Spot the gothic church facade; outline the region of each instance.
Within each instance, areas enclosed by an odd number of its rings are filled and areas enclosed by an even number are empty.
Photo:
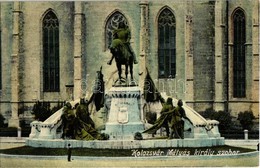
[[[114,62],[110,67],[107,63],[111,56],[109,49],[112,37],[112,31],[117,27],[119,22],[125,22],[131,31],[131,44],[139,63],[134,65],[134,77],[140,87],[143,87],[145,75],[149,72],[160,92],[184,101],[199,112],[211,107],[217,110],[228,110],[235,118],[240,111],[252,111],[258,118],[259,103],[259,0],[248,1],[240,0],[232,1],[218,0],[214,1],[204,0],[178,0],[174,1],[166,0],[161,1],[151,0],[149,1],[68,1],[18,2],[0,2],[1,54],[0,77],[0,110],[3,115],[10,112],[9,126],[17,126],[19,119],[18,111],[21,105],[25,103],[30,107],[37,101],[62,101],[76,99],[90,95],[96,72],[102,67],[106,88],[110,88],[117,77],[117,70]]]

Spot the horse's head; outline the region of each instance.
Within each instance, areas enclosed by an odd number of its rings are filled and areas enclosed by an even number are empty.
[[[118,48],[111,47],[110,50],[110,51],[113,55],[117,55],[118,51]]]
[[[119,51],[120,53],[120,49],[122,45],[122,41],[119,39],[114,39],[111,44],[110,48],[110,52],[113,54],[118,54]]]

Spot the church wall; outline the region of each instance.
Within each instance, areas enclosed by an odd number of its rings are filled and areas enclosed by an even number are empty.
[[[22,22],[22,52],[20,55],[19,79],[20,85],[19,98],[21,102],[33,102],[37,100],[59,101],[68,100],[65,85],[73,85],[74,71],[74,2],[21,2]],[[187,71],[192,71],[186,65],[186,50],[185,45],[187,5],[185,1],[178,1],[174,3],[170,1],[149,1],[149,20],[148,24],[149,40],[149,45],[146,61],[146,65],[156,85],[161,92],[165,92],[169,95],[179,99],[180,98],[185,100],[185,76]],[[126,18],[132,33],[131,45],[138,58],[140,55],[140,7],[139,2],[135,1],[123,2],[98,2],[91,1],[87,2],[81,2],[83,18],[83,32],[84,36],[82,62],[82,87],[76,89],[81,89],[84,94],[90,96],[94,82],[96,72],[102,66],[107,91],[118,77],[115,60],[111,66],[107,65],[107,61],[111,58],[111,54],[109,50],[105,48],[105,28],[108,17],[115,11],[120,11]],[[195,110],[202,111],[213,106],[214,102],[215,86],[215,61],[214,2],[205,0],[206,1],[192,1],[192,28],[193,68],[192,72],[194,76],[193,92],[194,96],[193,103]],[[43,93],[42,68],[42,58],[41,23],[44,13],[49,9],[53,9],[59,20],[60,36],[60,92],[47,93]],[[259,81],[259,76],[256,80],[252,75],[253,67],[253,42],[256,37],[252,33],[252,28],[255,22],[253,19],[254,12],[252,9],[255,2],[248,3],[247,1],[239,0],[235,1],[229,1],[229,24],[231,21],[231,14],[237,7],[241,7],[245,11],[246,17],[247,42],[246,55],[246,82],[247,94],[245,99],[236,99],[232,97],[232,83],[229,83],[229,108],[233,116],[237,116],[240,111],[252,110],[257,118],[259,114],[259,87],[255,92],[253,82]],[[157,50],[158,46],[157,23],[159,12],[166,6],[173,12],[176,19],[176,47],[177,75],[176,79],[158,79],[158,65]],[[10,104],[11,98],[11,68],[13,16],[13,2],[1,2],[1,20],[2,54],[2,89],[0,95],[0,112],[4,113],[11,110]],[[134,76],[137,81],[139,80],[139,64],[134,65]],[[227,83],[227,72],[223,69],[224,83]],[[223,67],[226,68],[226,56],[223,54]],[[227,94],[227,90],[225,87],[223,90],[224,99]],[[229,74],[229,81],[232,80],[232,74]],[[179,83],[176,81],[184,81]]]
[[[229,27],[230,25],[229,34],[230,34],[229,39],[230,37],[229,43],[232,48],[233,41],[232,22],[232,15],[234,11],[238,8],[242,9],[244,11],[246,20],[246,55],[245,53],[246,61],[246,97],[244,98],[234,98],[233,95],[232,85],[233,79],[233,75],[232,71],[228,71],[230,72],[229,79],[229,89],[230,101],[229,108],[234,116],[236,116],[240,112],[247,111],[251,111],[254,113],[255,117],[259,117],[259,88],[254,88],[253,82],[256,82],[253,76],[253,73],[258,73],[259,75],[259,72],[253,72],[253,60],[255,56],[256,53],[253,53],[253,45],[258,45],[259,47],[259,36],[253,36],[253,32],[254,24],[258,24],[259,26],[259,21],[254,20],[254,15],[257,15],[256,11],[252,9],[254,9],[254,5],[256,5],[256,1],[252,1],[248,2],[248,1],[239,0],[237,1],[230,1],[229,6],[229,23],[230,21]],[[232,51],[231,49],[230,58],[230,66],[229,66],[232,70]],[[258,38],[258,44],[254,44],[254,38]],[[259,85],[259,76],[258,78],[258,87]],[[259,58],[259,54],[258,52],[258,56]],[[258,65],[259,67],[259,62]]]
[[[23,31],[23,42],[24,52],[21,56],[23,57],[21,64],[22,68],[21,93],[21,98],[23,101],[42,100],[54,101],[59,100],[63,100],[67,98],[65,85],[72,83],[73,79],[73,45],[70,44],[73,42],[73,22],[74,16],[73,3],[67,2],[63,3],[59,2],[60,3],[32,2],[28,3],[24,2],[22,6],[23,17],[24,21]],[[43,92],[43,83],[41,78],[42,74],[42,63],[43,59],[42,46],[42,20],[46,11],[52,9],[57,16],[59,20],[59,32],[60,44],[59,48],[60,56],[60,92]]]
[[[149,3],[149,35],[150,41],[149,46],[150,46],[146,62],[148,68],[151,76],[160,92],[166,92],[170,96],[177,98],[184,98],[185,86],[185,73],[186,69],[185,64],[185,42],[184,44],[185,36],[185,27],[184,29],[185,21],[185,14],[186,12],[185,3],[177,0],[177,3],[172,3],[168,1],[163,1],[163,3],[160,1],[154,1]],[[158,49],[157,51],[158,45],[158,17],[162,9],[166,8],[165,7],[169,8],[173,13],[175,17],[176,21],[176,78],[169,79],[158,79]]]
[[[202,1],[197,2],[193,1],[193,32],[194,66],[194,98],[195,102],[199,102],[199,104],[195,104],[195,109],[198,109],[202,107],[201,111],[205,109],[211,104],[212,106],[212,102],[214,95],[215,66],[214,59],[215,59],[214,54],[214,13],[214,2]]]
[[[47,101],[63,101],[68,99],[68,94],[67,96],[65,85],[69,84],[73,84],[73,45],[70,44],[73,42],[73,33],[74,3],[70,2],[60,3],[62,2],[20,2],[19,33],[20,38],[19,61],[18,73],[19,75],[19,90],[16,94],[18,95],[18,107],[17,114],[23,107],[26,111],[31,109],[36,100]],[[50,9],[52,9],[59,19],[60,39],[60,92],[45,93],[43,92],[42,71],[42,63],[43,59],[42,50],[42,19],[45,12]],[[14,2],[6,3],[1,3],[1,45],[2,54],[1,52],[2,60],[2,88],[0,98],[0,111],[7,120],[11,117],[11,102],[13,101],[11,98],[11,67],[15,65],[11,64],[12,47],[17,47],[13,41],[13,10]]]
[[[2,81],[2,89],[0,95],[0,113],[8,116],[9,117],[11,109],[9,102],[11,98],[11,63],[12,43],[12,14],[13,6],[12,2],[4,2],[6,3],[1,3],[1,10],[0,8],[1,16],[1,46],[1,55]]]

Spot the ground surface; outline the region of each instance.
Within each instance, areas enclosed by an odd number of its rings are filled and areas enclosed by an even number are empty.
[[[72,156],[72,161],[70,162],[67,161],[67,156],[48,156],[50,157],[44,156],[17,156],[1,155],[0,162],[0,167],[2,168],[10,167],[14,168],[19,167],[35,168],[42,167],[51,167],[55,168],[66,167],[242,167],[258,167],[259,163],[259,153],[258,155],[248,156],[244,156],[243,158],[234,156],[225,158],[221,157],[201,157],[203,156],[195,157],[190,156],[186,157],[144,157],[126,157],[122,158],[114,157],[116,158],[102,157],[82,157]],[[8,142],[0,138],[0,149],[5,149],[17,147],[24,146],[23,141],[18,142],[14,141]],[[256,142],[251,143],[244,143],[244,147],[254,149],[256,148],[255,144]],[[229,143],[233,143],[238,146],[243,146],[243,143],[228,142],[228,145],[232,145]]]

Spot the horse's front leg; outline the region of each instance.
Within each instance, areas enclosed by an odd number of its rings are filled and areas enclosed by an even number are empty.
[[[131,80],[133,80],[133,64],[130,64],[130,70]]]
[[[112,55],[111,59],[106,63],[109,65],[111,65],[113,60],[115,56],[114,55],[115,51],[114,53],[114,49],[111,48],[110,50],[111,50]]]
[[[125,67],[125,71],[126,81],[128,77],[128,64],[126,64]]]
[[[111,65],[114,58],[114,56],[113,54],[111,58],[107,63],[109,65]]]
[[[119,81],[121,81],[121,77],[122,79],[121,74],[122,73],[121,64],[119,63],[116,64],[117,66],[118,71]]]

